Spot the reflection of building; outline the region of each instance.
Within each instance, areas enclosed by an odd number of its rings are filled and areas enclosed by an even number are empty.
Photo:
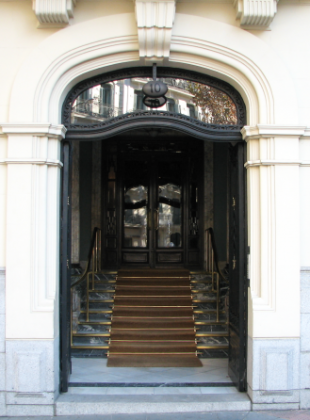
[[[143,85],[153,79],[147,78],[133,78],[107,83],[93,87],[83,92],[75,101],[73,105],[74,109],[72,116],[72,123],[82,123],[100,121],[104,121],[109,118],[136,111],[149,109],[143,103],[143,99],[144,95],[142,91]],[[194,83],[179,79],[164,78],[163,81],[170,87],[166,95],[167,99],[166,104],[157,109],[160,111],[166,111],[179,113],[202,121],[204,116],[200,107],[196,105],[193,100],[195,95],[191,91],[191,85]],[[206,122],[212,122],[212,111],[210,108],[210,115]]]
[[[310,221],[310,158],[309,101],[310,89],[309,26],[310,12],[308,0],[176,1],[150,0],[118,1],[61,0],[11,1],[0,0],[1,25],[0,180],[0,415],[53,415],[61,383],[66,383],[70,369],[69,348],[64,345],[70,338],[69,295],[67,280],[71,261],[76,264],[86,262],[92,228],[102,222],[106,252],[112,267],[122,254],[132,261],[139,253],[122,246],[119,230],[123,214],[119,205],[123,192],[117,181],[122,168],[118,165],[108,181],[108,156],[119,162],[126,156],[131,163],[139,153],[156,158],[152,173],[147,172],[152,159],[148,157],[144,178],[158,184],[155,174],[162,155],[168,154],[163,166],[180,155],[187,166],[170,172],[187,176],[182,226],[165,208],[167,202],[158,203],[156,193],[152,197],[150,236],[156,241],[156,210],[162,205],[158,221],[162,243],[178,243],[177,233],[186,225],[186,249],[178,246],[145,252],[141,250],[137,264],[159,256],[168,267],[187,258],[188,266],[201,263],[201,230],[212,226],[219,241],[220,262],[230,261],[230,276],[242,266],[247,274],[238,285],[246,289],[243,304],[230,318],[233,323],[241,312],[245,322],[243,347],[247,366],[240,381],[247,386],[246,404],[256,410],[278,408],[310,408]],[[201,122],[201,109],[194,104],[192,95],[179,84],[192,79],[192,73],[214,80],[214,87],[226,82],[228,93],[238,92],[234,99],[243,130],[224,127],[207,131]],[[150,69],[153,62],[166,69],[169,97],[161,118],[154,112],[144,125],[123,123],[139,121],[125,115],[136,110],[143,110],[141,90],[145,79],[136,76],[129,82],[135,69]],[[244,193],[247,205],[243,215],[236,219],[244,226],[241,259],[236,254],[228,255],[228,235],[233,232],[232,250],[240,236],[230,229],[229,209],[238,209],[237,199]],[[73,89],[92,77],[95,83],[75,100],[72,121],[83,126],[80,130],[69,126],[70,104],[66,99]],[[146,223],[134,218],[125,225],[132,230],[133,243],[145,247],[146,240],[133,241],[144,236]],[[238,185],[233,192],[227,190],[229,164],[242,161]],[[61,409],[79,410],[80,401],[76,399],[71,405],[57,405],[56,414],[68,414]],[[107,410],[101,398],[94,397],[88,409]],[[95,78],[116,71],[123,73],[103,84]],[[189,161],[198,149],[201,161],[188,172]],[[231,353],[235,361],[240,354],[240,347],[232,338]],[[236,141],[247,154],[235,156],[231,150]],[[72,168],[72,192],[65,182]],[[123,404],[108,402],[115,412]],[[73,232],[70,237],[71,220],[66,209],[71,209]],[[180,185],[169,173],[169,182]],[[126,149],[120,157],[117,147]],[[99,122],[107,122],[103,130]]]

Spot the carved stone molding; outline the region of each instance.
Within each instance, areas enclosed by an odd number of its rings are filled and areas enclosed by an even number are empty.
[[[236,17],[240,22],[240,26],[246,29],[262,29],[260,30],[268,29],[274,18],[277,11],[277,4],[278,0],[234,0],[234,5],[236,9],[237,13]]]
[[[65,26],[69,23],[69,19],[73,17],[73,10],[77,0],[33,0],[33,9],[36,15],[39,22],[39,28],[52,27],[61,27]]]
[[[135,3],[136,19],[138,28],[139,50],[140,56],[142,59],[149,60],[153,62],[159,62],[169,58],[170,52],[171,35],[175,16],[175,0],[136,0]]]

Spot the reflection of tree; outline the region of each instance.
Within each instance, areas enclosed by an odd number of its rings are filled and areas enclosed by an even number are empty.
[[[228,95],[223,92],[219,90],[209,86],[196,83],[189,83],[188,87],[189,91],[195,96],[192,99],[193,103],[201,108],[202,116],[202,121],[209,123],[220,124],[237,124],[236,108],[232,100]]]

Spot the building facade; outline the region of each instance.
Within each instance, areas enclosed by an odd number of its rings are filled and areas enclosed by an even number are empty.
[[[245,121],[239,129],[240,140],[232,138],[227,143],[240,143],[246,152],[243,164],[245,177],[244,248],[242,257],[246,263],[247,307],[242,316],[245,320],[246,354],[245,387],[253,410],[310,408],[310,402],[310,148],[310,55],[308,41],[310,34],[310,2],[306,0],[120,0],[0,0],[1,97],[0,102],[0,312],[0,415],[53,415],[60,392],[64,358],[63,331],[64,274],[71,264],[83,264],[79,229],[72,229],[73,248],[69,259],[64,254],[64,202],[65,174],[64,145],[74,141],[72,127],[65,123],[67,98],[79,84],[112,72],[127,71],[127,76],[110,78],[105,85],[94,82],[88,91],[75,98],[70,115],[72,124],[88,124],[103,122],[143,108],[140,92],[145,80],[135,73],[136,69],[152,70],[153,63],[164,69],[163,80],[171,77],[168,100],[162,111],[185,116],[171,127],[206,142],[215,140],[205,127],[200,134],[188,134],[195,123],[213,124],[214,114],[207,115],[193,99],[193,95],[177,84],[181,77],[169,76],[169,71],[191,72],[226,84],[243,99]],[[201,210],[205,228],[213,227],[214,210],[205,203]],[[165,240],[172,249],[180,245],[177,221]],[[126,228],[133,244],[137,235],[129,233],[138,227],[135,220],[128,218]],[[74,226],[81,226],[74,202],[68,202]],[[100,132],[95,139],[98,143],[109,138],[113,142],[113,135]],[[150,119],[148,127],[163,128],[165,123]],[[159,224],[170,226],[172,217],[162,215]],[[124,126],[123,134],[134,127]],[[182,76],[186,82],[194,78]]]

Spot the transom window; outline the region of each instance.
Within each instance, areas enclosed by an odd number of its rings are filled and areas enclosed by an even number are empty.
[[[134,77],[117,80],[114,80],[100,84],[96,84],[83,91],[72,103],[70,118],[70,124],[79,125],[89,125],[106,121],[122,115],[138,111],[151,110],[143,102],[144,95],[142,91],[143,86],[149,81],[154,79],[146,77]],[[168,85],[167,100],[166,104],[155,110],[184,115],[208,124],[229,125],[236,125],[238,122],[236,106],[230,96],[221,90],[208,85],[189,80],[168,77],[159,79]]]

